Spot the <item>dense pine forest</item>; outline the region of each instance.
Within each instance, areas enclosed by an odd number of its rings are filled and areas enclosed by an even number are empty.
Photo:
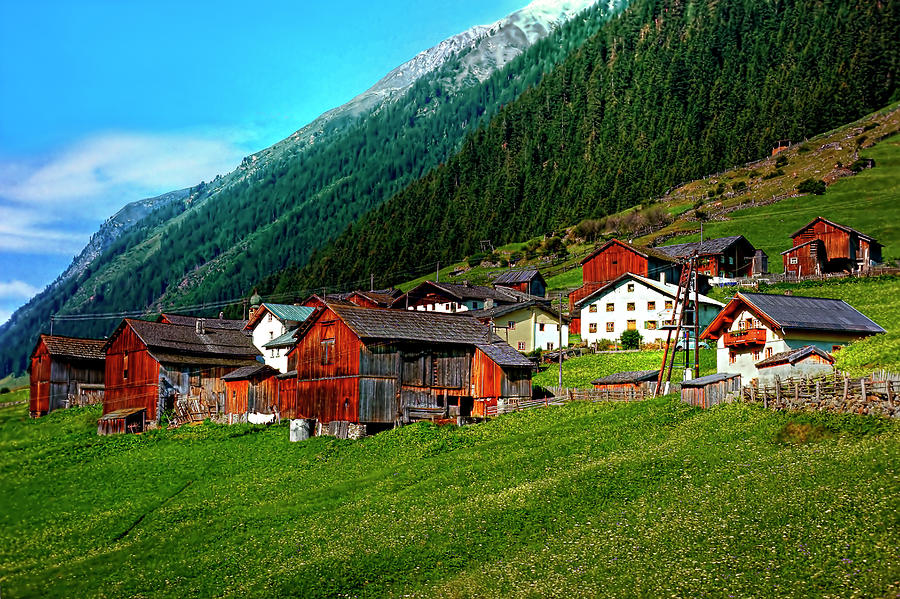
[[[800,139],[855,119],[896,99],[900,32],[897,2],[794,0],[636,0],[622,16],[611,21],[566,62],[467,139],[462,152],[354,224],[303,270],[291,270],[267,281],[266,292],[357,280],[378,272],[382,286],[403,279],[398,273],[428,261],[452,261],[477,251],[479,240],[490,239],[496,244],[519,240],[642,203],[673,185],[766,155],[776,139]]]
[[[306,146],[296,145],[260,166],[252,155],[225,182],[202,183],[190,190],[190,198],[154,212],[117,241],[79,277],[41,294],[0,329],[0,372],[22,371],[39,332],[48,332],[51,314],[152,311],[167,307],[214,303],[246,295],[257,281],[287,267],[305,265],[313,251],[341,233],[348,225],[451,156],[469,134],[549,72],[599,30],[611,13],[599,6],[566,23],[483,82],[460,80],[466,50],[455,56],[436,71],[420,79],[405,96],[364,119],[336,138]],[[87,319],[57,322],[53,332],[78,336],[100,336],[110,333],[117,320]]]

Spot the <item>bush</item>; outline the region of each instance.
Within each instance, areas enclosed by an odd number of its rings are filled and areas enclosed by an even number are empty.
[[[594,241],[601,235],[605,223],[603,220],[593,219],[586,219],[577,224],[574,229],[574,233],[576,237],[582,238],[588,241]]]
[[[778,168],[782,167],[787,166],[789,161],[788,161],[787,157],[782,154],[779,154],[776,159],[775,163],[775,167]]]
[[[810,179],[806,179],[797,186],[797,191],[800,193],[806,193],[818,195],[823,195],[826,190],[826,186],[823,180]]]
[[[485,253],[479,252],[474,254],[467,259],[467,263],[469,267],[474,267],[479,265],[483,261],[484,261],[487,256]]]
[[[519,261],[523,258],[523,256],[522,252],[514,251],[516,252],[512,252],[509,256],[509,262],[511,263],[515,263]]]
[[[805,143],[799,147],[798,152],[799,153],[807,153],[812,150],[811,149],[809,145]]]
[[[735,192],[739,192],[745,190],[747,187],[747,183],[744,181],[738,181],[733,184],[732,185],[732,190]]]
[[[778,168],[764,175],[763,178],[765,180],[771,179],[777,177],[782,176],[786,173],[780,168]]]
[[[640,334],[637,330],[627,330],[621,334],[621,341],[623,349],[640,349],[642,338]]]
[[[2,387],[4,388],[0,388],[0,395],[5,394],[7,394],[11,392],[11,389],[8,387]]]

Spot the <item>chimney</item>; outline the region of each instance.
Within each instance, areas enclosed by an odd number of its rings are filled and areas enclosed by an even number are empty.
[[[220,311],[219,316],[219,320],[224,320],[224,312],[222,311]]]
[[[660,283],[666,283],[665,276],[665,271],[661,272],[660,271],[659,278]]]
[[[196,327],[196,333],[199,335],[205,335],[205,318],[198,318],[195,323]]]
[[[491,298],[487,298],[484,303],[484,309],[490,309],[494,308],[495,304],[494,299]]]

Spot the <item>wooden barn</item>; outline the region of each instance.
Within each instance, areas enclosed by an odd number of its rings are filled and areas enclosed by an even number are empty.
[[[510,288],[537,297],[546,297],[547,285],[546,281],[538,269],[520,269],[518,270],[510,270],[503,272],[494,279],[493,284],[496,287]]]
[[[569,294],[569,305],[570,313],[574,312],[576,302],[587,296],[606,284],[627,273],[631,273],[668,283],[678,284],[682,267],[673,258],[653,248],[640,248],[614,238],[582,260],[583,276],[583,286]]]
[[[455,417],[483,417],[499,398],[515,400],[531,397],[531,363],[475,319],[463,316],[417,311],[373,309],[337,303],[328,303],[307,320],[297,333],[298,343],[289,356],[289,367],[297,370],[297,407],[294,413],[283,412],[282,417],[315,418],[323,422],[340,421],[385,426],[426,418]]]
[[[882,261],[882,245],[870,236],[851,228],[828,220],[822,217],[818,217],[791,235],[793,247],[782,253],[785,273],[800,277],[811,274],[846,272],[863,272]]]
[[[642,371],[629,371],[616,373],[593,380],[592,384],[595,389],[608,392],[616,397],[620,397],[624,399],[637,400],[650,397],[654,394],[659,376],[659,370],[644,370]]]
[[[228,329],[205,329],[199,320],[194,326],[188,326],[124,319],[106,342],[106,391],[103,403],[104,414],[127,408],[145,408],[147,422],[157,422],[164,411],[174,409],[177,400],[199,402],[208,408],[210,415],[223,414],[225,409],[225,375],[244,366],[256,365],[260,352],[254,347],[251,338],[241,331]]]
[[[280,414],[280,393],[281,388],[278,377],[279,371],[263,363],[258,363],[239,368],[223,376],[226,391],[225,408],[225,416],[231,421],[235,415],[244,415],[252,413],[272,414],[276,413]]]
[[[681,401],[696,407],[709,408],[715,405],[731,401],[733,397],[739,396],[741,389],[741,378],[740,374],[720,373],[681,382]]]
[[[719,238],[707,239],[702,242],[696,242],[657,247],[656,250],[674,259],[686,259],[696,254],[697,258],[697,272],[713,277],[747,277],[764,273],[767,266],[768,260],[763,251],[757,249],[742,235]]]
[[[54,410],[93,403],[101,403],[104,391],[105,359],[104,340],[87,339],[59,336],[41,335],[31,355],[29,368],[30,378],[30,392],[29,411],[32,418],[40,417]]]
[[[827,352],[815,346],[809,345],[797,349],[781,352],[756,363],[756,368],[758,372],[758,381],[762,384],[770,384],[779,379],[810,377],[831,374],[834,370],[834,357]]]

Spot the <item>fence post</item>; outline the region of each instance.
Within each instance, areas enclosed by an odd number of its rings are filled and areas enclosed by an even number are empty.
[[[861,378],[860,380],[861,384],[861,390],[862,398],[863,402],[867,401],[867,396],[866,383],[865,378]]]
[[[817,405],[821,402],[820,396],[820,381],[817,380],[815,383],[815,396]]]
[[[843,393],[842,402],[846,402],[848,400],[849,388],[849,379],[845,374],[844,379],[844,386]]]

